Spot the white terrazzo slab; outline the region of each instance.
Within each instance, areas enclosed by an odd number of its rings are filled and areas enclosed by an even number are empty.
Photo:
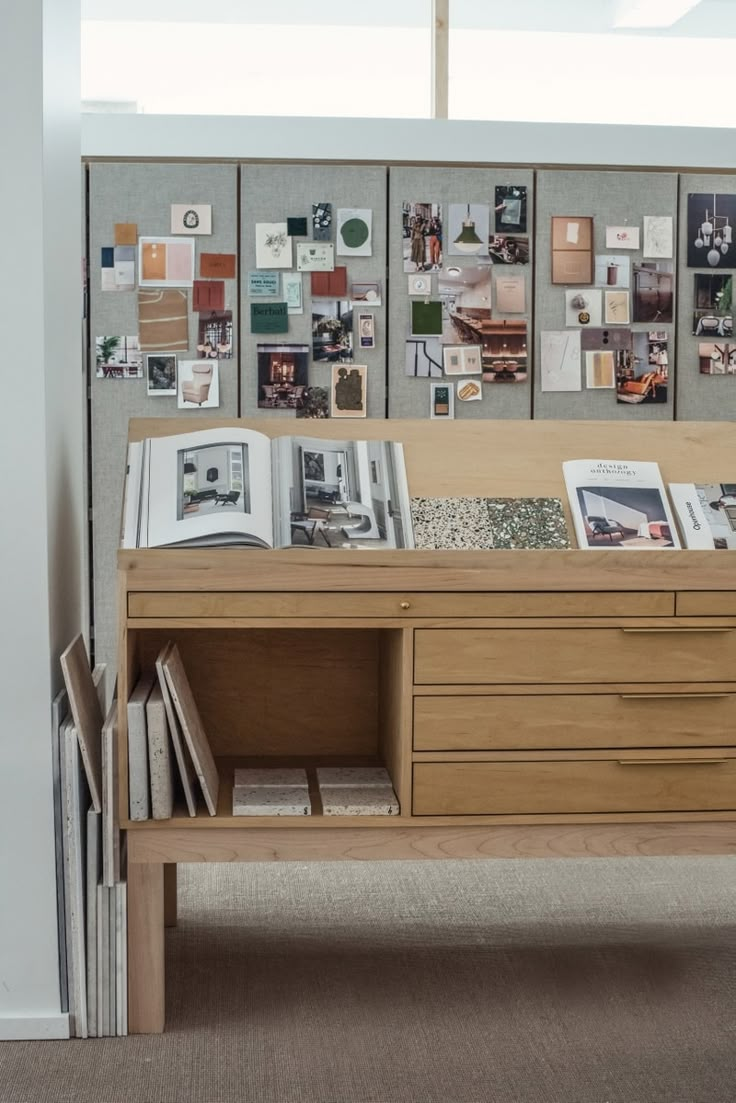
[[[345,767],[317,767],[317,776],[320,789],[324,786],[350,786],[367,787],[380,786],[392,788],[391,778],[385,767],[378,766],[358,767]]]
[[[400,811],[398,800],[391,786],[355,786],[337,785],[335,786],[320,786],[320,793],[324,815],[339,816],[374,815],[398,815]]]
[[[301,787],[249,786],[236,786],[233,790],[233,816],[248,815],[278,816],[295,815],[299,816],[311,814],[311,805],[307,785]]]
[[[294,768],[264,767],[262,768],[239,768],[234,770],[234,781],[235,787],[273,787],[284,788],[297,787],[306,788],[308,784],[306,770],[302,768]]]

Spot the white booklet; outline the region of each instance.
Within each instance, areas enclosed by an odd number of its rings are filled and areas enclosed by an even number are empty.
[[[271,438],[254,430],[225,427],[144,439],[128,446],[121,544],[123,548],[244,545],[264,548],[305,547],[413,548],[409,498],[402,444],[386,441],[323,440],[300,435]]]
[[[680,548],[680,544],[658,465],[647,461],[586,459],[563,462],[563,471],[579,548],[666,549]]]
[[[736,482],[717,484],[670,483],[668,487],[685,545],[688,549],[703,549],[736,550]]]

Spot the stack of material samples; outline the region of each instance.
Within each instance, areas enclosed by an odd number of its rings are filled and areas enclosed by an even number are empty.
[[[242,768],[235,770],[233,796],[233,816],[264,816],[307,815],[312,814],[306,770],[302,768]]]
[[[398,815],[400,810],[398,800],[394,792],[389,774],[384,767],[318,767],[317,772],[318,785],[324,815],[338,816],[363,815]]]

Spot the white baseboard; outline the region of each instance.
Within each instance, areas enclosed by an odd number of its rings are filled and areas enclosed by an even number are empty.
[[[0,1041],[54,1039],[68,1039],[70,1034],[69,1013],[60,1013],[52,1016],[25,1016],[4,1018],[0,1016]]]

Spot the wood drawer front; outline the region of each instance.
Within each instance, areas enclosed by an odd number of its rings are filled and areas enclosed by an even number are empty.
[[[477,617],[674,616],[674,593],[474,593],[358,592],[322,593],[217,591],[204,592],[182,591],[143,591],[128,593],[128,615],[133,618],[302,617],[334,616],[339,617]]]
[[[415,631],[415,683],[420,684],[541,684],[632,682],[729,681],[736,670],[736,630],[726,631],[675,629],[664,631],[572,628],[538,629],[421,629]]]
[[[736,809],[736,758],[719,761],[716,753],[710,762],[652,762],[643,758],[625,766],[614,760],[582,760],[415,763],[413,782],[413,815],[501,815],[647,812],[721,811]]]
[[[640,694],[438,696],[416,697],[414,703],[414,747],[415,751],[518,750],[580,748],[710,746],[736,745],[736,693],[649,695],[644,691]]]
[[[691,592],[677,592],[676,597],[676,611],[678,616],[712,616],[731,617],[736,616],[736,592],[732,591],[719,592],[715,591]]]

